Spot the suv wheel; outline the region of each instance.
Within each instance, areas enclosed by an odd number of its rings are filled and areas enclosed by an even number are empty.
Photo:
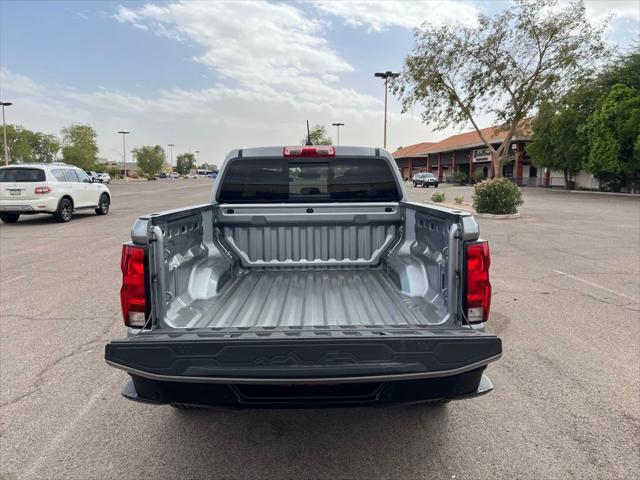
[[[109,211],[110,206],[110,202],[109,198],[107,194],[102,194],[100,197],[98,206],[95,210],[96,214],[99,215],[106,215]]]
[[[10,213],[0,213],[0,219],[5,223],[15,223],[19,220],[20,214]]]
[[[60,202],[58,209],[55,213],[54,217],[56,221],[61,223],[65,223],[71,220],[73,213],[73,205],[71,201],[67,198],[63,198]]]

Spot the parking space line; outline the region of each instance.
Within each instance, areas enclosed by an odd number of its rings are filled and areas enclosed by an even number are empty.
[[[8,279],[3,279],[2,281],[9,283],[13,283],[13,282],[21,279],[26,277],[28,275],[21,275]]]
[[[96,390],[74,418],[68,422],[48,444],[41,450],[41,454],[29,468],[23,473],[22,477],[27,478],[31,478],[44,464],[48,457],[66,438],[75,428],[83,417],[87,414],[108,388],[111,388],[111,382],[118,376],[112,373],[106,380],[101,387]]]
[[[553,269],[552,271],[555,273],[566,276],[570,278],[581,282],[594,287],[604,290],[608,292],[631,300],[635,302],[639,302],[639,300],[635,298],[625,294],[608,288],[598,284],[578,277],[558,270]]]

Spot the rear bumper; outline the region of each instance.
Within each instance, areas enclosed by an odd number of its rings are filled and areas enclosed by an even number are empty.
[[[6,199],[0,200],[0,212],[5,213],[33,214],[38,213],[53,213],[57,210],[58,200],[56,197],[51,197],[43,196],[42,198],[25,200],[27,199],[14,199],[16,200]]]
[[[488,378],[482,386],[483,371],[487,364],[499,358],[502,351],[500,339],[495,336],[473,331],[442,330],[435,333],[412,336],[386,336],[354,338],[294,339],[280,337],[267,339],[213,338],[193,333],[171,334],[144,333],[129,339],[114,341],[106,346],[105,357],[108,364],[128,372],[134,382],[122,392],[131,399],[153,403],[180,403],[204,405],[274,406],[345,405],[366,405],[380,403],[395,403],[464,398],[485,393],[491,389]]]
[[[356,407],[433,402],[444,400],[458,400],[476,397],[490,392],[494,388],[489,378],[483,374],[484,368],[474,370],[453,376],[427,379],[377,382],[328,384],[221,384],[166,382],[131,375],[132,380],[127,383],[122,391],[122,395],[129,400],[155,405],[176,404],[211,407],[246,408],[301,408]]]

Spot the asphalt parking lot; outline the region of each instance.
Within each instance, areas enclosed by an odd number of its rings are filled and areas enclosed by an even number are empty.
[[[112,212],[106,217],[80,213],[68,224],[57,224],[49,216],[29,217],[14,225],[0,224],[0,478],[86,479],[319,478],[477,479],[482,478],[634,478],[640,469],[640,201],[636,198],[526,190],[522,218],[515,220],[479,220],[482,236],[491,242],[493,302],[489,329],[503,337],[504,357],[487,368],[496,390],[486,396],[435,408],[422,406],[367,409],[249,411],[181,411],[132,403],[119,396],[127,375],[104,365],[104,343],[124,333],[119,306],[121,244],[129,239],[130,226],[139,214],[207,202],[210,180],[177,180],[112,185]],[[413,200],[425,200],[433,191],[408,187]],[[471,189],[442,188],[450,198],[463,193],[469,200]]]

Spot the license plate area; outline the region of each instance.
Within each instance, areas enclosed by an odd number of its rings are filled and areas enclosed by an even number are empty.
[[[18,196],[22,195],[22,190],[20,189],[9,189],[9,192],[11,196]]]
[[[256,402],[269,402],[306,401],[304,402],[339,400],[371,400],[376,398],[384,385],[382,382],[372,382],[368,383],[340,384],[306,384],[246,385],[230,385],[242,401],[247,403]]]

